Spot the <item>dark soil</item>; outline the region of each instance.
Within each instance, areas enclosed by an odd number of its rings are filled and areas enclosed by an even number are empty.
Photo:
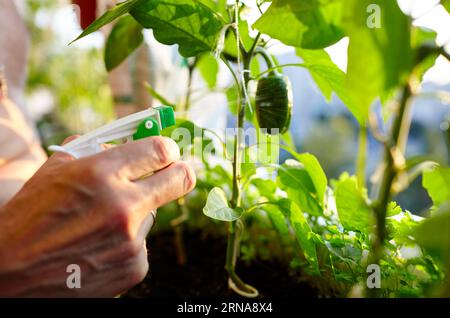
[[[126,293],[123,297],[134,297],[143,298],[147,297],[158,298],[227,298],[236,297],[236,294],[228,289],[226,271],[224,270],[226,246],[225,239],[201,238],[201,233],[185,233],[184,240],[187,264],[181,266],[177,264],[174,243],[174,232],[165,232],[152,237],[148,241],[150,270],[148,275],[142,283]],[[258,261],[254,261],[250,265],[238,264],[237,269],[239,274],[245,282],[254,286],[259,290],[262,298],[312,298],[317,297],[317,292],[308,283],[299,283],[287,273],[286,269],[281,265]]]

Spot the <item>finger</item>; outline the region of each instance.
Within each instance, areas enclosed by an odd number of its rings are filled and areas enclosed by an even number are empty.
[[[196,179],[195,173],[190,165],[185,162],[179,161],[174,163],[165,169],[158,172],[148,178],[136,181],[135,183],[140,190],[141,194],[146,200],[149,209],[155,209],[159,207],[183,196],[190,192],[195,187]]]
[[[50,157],[44,165],[46,166],[64,163],[75,160],[74,159],[71,155],[61,152],[56,152]],[[68,137],[62,142],[62,146],[80,137],[79,135],[73,135]]]
[[[138,241],[143,240],[141,241],[145,241],[150,231],[153,227],[156,221],[156,212],[157,211],[148,213],[147,217],[144,219],[138,232],[137,239]]]
[[[109,163],[108,168],[131,180],[136,180],[150,173],[158,171],[168,166],[172,163],[180,158],[180,151],[177,145],[172,139],[164,137],[151,137],[149,138],[122,145],[112,148],[90,158],[92,160],[107,160]]]
[[[64,142],[63,140],[62,145],[65,145],[70,142],[80,137],[80,135],[74,135],[70,136],[64,139]]]
[[[73,159],[73,157],[67,153],[63,152],[55,152],[52,157],[61,158],[67,158],[67,156],[68,156]],[[61,145],[63,146],[80,137],[80,135],[74,135],[67,138],[63,141]],[[116,146],[112,144],[101,144],[101,149],[104,151],[112,148]]]
[[[103,151],[106,150],[111,149],[117,146],[113,144],[102,144],[101,147]]]

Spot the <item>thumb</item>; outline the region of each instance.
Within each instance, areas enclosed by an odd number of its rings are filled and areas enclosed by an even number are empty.
[[[61,152],[57,152],[52,155],[51,156],[45,164],[46,166],[51,165],[59,164],[69,162],[74,160],[74,158],[70,155],[66,153]],[[80,137],[80,135],[72,135],[67,138],[63,141],[61,145],[64,145]]]
[[[64,145],[80,137],[80,135],[74,135],[67,137],[62,143],[62,145]]]

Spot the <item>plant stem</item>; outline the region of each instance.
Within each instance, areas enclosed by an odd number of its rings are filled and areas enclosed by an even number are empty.
[[[243,78],[243,82],[240,86],[240,90],[238,106],[237,131],[235,138],[234,150],[233,173],[233,190],[231,202],[231,207],[234,208],[240,207],[241,203],[241,161],[245,146],[243,138],[243,132],[245,117],[245,111],[248,101],[246,91],[250,79],[250,75],[248,71],[250,68],[250,64],[253,53],[248,54],[243,52],[243,66],[244,71]],[[248,295],[249,297],[258,295],[257,291],[252,287],[244,283],[238,276],[235,271],[236,263],[240,248],[240,237],[243,226],[242,222],[239,220],[230,224],[228,232],[228,239],[226,261],[225,267],[229,275],[229,279],[236,287],[235,291],[239,292],[240,291],[242,295]]]
[[[259,47],[255,49],[255,54],[258,54],[262,56],[267,66],[268,70],[266,71],[270,72],[268,73],[276,71],[278,68],[273,61],[272,57],[270,55],[266,49]]]
[[[450,54],[443,48],[445,47],[441,47],[440,50],[440,54],[445,57],[449,62],[450,60]]]
[[[286,64],[283,64],[272,67],[271,67],[257,75],[254,79],[258,79],[267,74],[276,70],[281,69],[287,67],[302,67],[306,68],[307,66],[306,64],[302,63],[290,63]]]
[[[223,56],[225,55],[221,55],[221,59],[223,62],[227,67],[232,75],[233,78],[238,88],[239,88],[240,86],[240,82],[233,68],[230,64],[230,62]],[[240,103],[241,98],[240,94],[242,92],[238,89],[238,103]]]
[[[190,107],[190,101],[192,92],[192,88],[193,74],[198,60],[196,58],[193,63],[189,64],[188,69],[188,79],[187,88],[184,106],[184,111],[188,111]]]
[[[384,171],[378,191],[377,198],[373,205],[377,225],[375,239],[373,243],[373,247],[372,264],[379,264],[383,254],[384,243],[387,235],[386,226],[386,221],[387,209],[392,193],[392,187],[398,172],[399,165],[395,164],[399,161],[399,157],[404,155],[411,122],[411,98],[413,94],[412,84],[412,79],[403,89],[401,100],[398,109],[394,115],[393,124],[388,141],[385,143],[384,166]],[[376,291],[373,289],[372,294]]]
[[[270,205],[277,206],[279,205],[277,203],[268,201],[269,202],[264,202],[258,203],[250,207],[246,212],[247,213],[249,213],[255,210],[264,206]]]
[[[238,100],[237,131],[234,142],[233,179],[233,188],[231,201],[230,203],[232,208],[240,207],[241,203],[241,165],[242,155],[245,150],[244,137],[244,131],[245,113],[248,100],[247,89],[250,78],[250,64],[254,54],[254,51],[257,45],[253,45],[250,51],[246,52],[241,43],[238,29],[236,33],[238,54],[238,67],[241,67],[240,53],[243,57],[243,73],[238,76],[226,59],[222,58],[232,74],[238,88]],[[241,220],[230,223],[228,230],[228,239],[225,270],[227,270],[229,277],[229,287],[237,293],[246,297],[257,297],[259,293],[255,288],[246,284],[240,279],[235,270],[237,259],[240,249],[240,236],[243,229],[243,224]],[[235,22],[238,26],[239,15],[238,10],[239,0],[236,0],[235,11]]]
[[[238,111],[237,128],[237,132],[235,138],[234,150],[233,173],[233,192],[231,202],[232,207],[235,208],[240,206],[241,196],[240,182],[241,180],[241,165],[242,153],[244,150],[245,146],[243,143],[243,132],[245,117],[245,111],[247,100],[245,92],[245,88],[249,81],[249,74],[245,72],[244,77],[244,83],[241,84],[240,91],[240,100],[238,103]],[[244,61],[244,70],[248,69],[245,65],[249,66],[248,62]]]
[[[253,54],[253,53],[256,49],[258,45],[258,43],[262,34],[260,33],[262,32],[258,32],[257,36],[256,36],[251,48],[250,49],[248,53],[249,54]]]
[[[362,190],[366,185],[366,173],[367,151],[367,142],[368,138],[367,131],[367,126],[360,126],[358,137],[358,153],[356,165],[356,170],[358,185]]]

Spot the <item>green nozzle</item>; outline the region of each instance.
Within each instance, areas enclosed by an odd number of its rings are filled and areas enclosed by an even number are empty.
[[[158,106],[160,107],[156,107],[160,115],[161,125],[163,130],[164,129],[175,125],[176,124],[175,115],[173,108],[169,106]]]

